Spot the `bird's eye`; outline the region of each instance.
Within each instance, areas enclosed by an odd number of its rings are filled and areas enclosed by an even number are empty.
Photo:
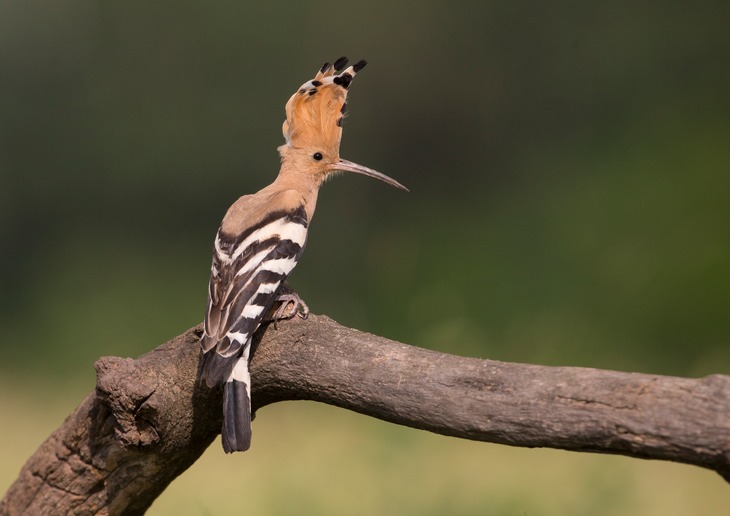
[[[318,152],[317,152],[313,154],[313,159],[317,161],[321,161],[323,158],[323,157],[322,153]]]

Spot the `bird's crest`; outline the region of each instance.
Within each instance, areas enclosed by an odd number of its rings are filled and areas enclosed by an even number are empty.
[[[354,76],[367,64],[364,59],[346,68],[348,59],[342,56],[333,64],[325,63],[313,79],[304,83],[286,104],[286,119],[282,129],[286,142],[285,147],[299,148],[320,147],[338,156],[342,130],[342,122],[345,115],[348,89]]]

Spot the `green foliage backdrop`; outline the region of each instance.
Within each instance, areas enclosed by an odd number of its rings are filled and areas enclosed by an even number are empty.
[[[411,188],[409,195],[358,177],[341,177],[324,187],[304,258],[290,280],[313,310],[360,329],[447,352],[508,360],[688,375],[730,372],[730,232],[730,43],[727,2],[706,2],[692,6],[666,2],[593,4],[522,2],[161,2],[145,3],[0,1],[0,329],[0,372],[18,396],[40,411],[59,402],[67,412],[93,384],[92,362],[101,355],[136,356],[202,320],[212,240],[223,211],[240,195],[257,190],[276,176],[285,99],[325,61],[343,54],[371,62],[353,86],[342,156],[390,174]],[[476,507],[497,508],[486,495],[479,505],[442,507],[463,514]],[[20,413],[6,393],[5,419]],[[61,420],[44,420],[39,439]],[[518,513],[521,506],[507,504],[504,514]],[[235,459],[239,472],[246,469],[246,459]]]

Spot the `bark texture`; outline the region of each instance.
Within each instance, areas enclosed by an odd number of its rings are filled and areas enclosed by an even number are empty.
[[[713,469],[730,482],[730,376],[717,375],[693,379],[569,367],[551,367],[466,358],[425,350],[341,326],[327,317],[311,315],[307,320],[293,319],[259,333],[251,365],[254,410],[277,401],[300,399],[320,401],[398,424],[463,438],[526,447],[546,447],[618,454],[642,458],[670,460]],[[196,381],[199,358],[199,325],[135,360],[107,356],[96,362],[97,388],[36,451],[0,503],[0,514],[142,514],[175,477],[189,467],[218,435],[221,423],[221,389],[207,389]]]

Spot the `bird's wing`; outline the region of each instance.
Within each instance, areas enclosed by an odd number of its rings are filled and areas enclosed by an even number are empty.
[[[216,238],[209,288],[209,296],[203,336],[201,343],[206,359],[203,365],[202,376],[210,387],[225,380],[264,317],[276,300],[279,288],[296,265],[305,245],[308,223],[304,204],[295,207],[272,211],[259,222],[234,237],[219,231]]]

